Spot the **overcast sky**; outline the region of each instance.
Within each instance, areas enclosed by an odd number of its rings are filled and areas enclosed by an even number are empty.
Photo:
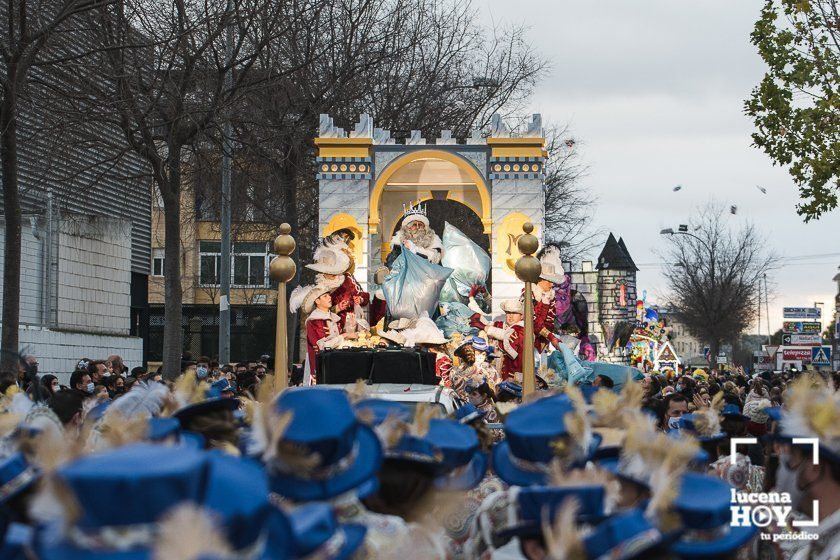
[[[660,301],[667,285],[657,266],[656,252],[662,241],[659,230],[688,221],[692,211],[712,198],[738,207],[737,215],[729,217],[736,226],[751,220],[764,233],[769,245],[786,258],[771,279],[771,328],[781,328],[782,306],[809,306],[824,301],[830,317],[837,285],[831,281],[840,264],[840,211],[806,225],[796,213],[797,191],[786,171],[774,166],[762,152],[751,146],[752,123],[743,113],[743,102],[764,74],[764,65],[748,38],[761,7],[760,0],[662,0],[575,2],[564,0],[481,0],[475,4],[487,21],[523,23],[528,26],[531,43],[551,62],[551,69],[536,91],[531,110],[542,113],[544,122],[569,123],[589,173],[584,181],[599,201],[594,225],[623,237],[634,260],[639,264],[638,287],[647,291],[649,302]],[[680,192],[671,191],[676,184],[684,186]],[[755,185],[767,188],[764,196]],[[831,255],[798,259],[792,257]],[[763,318],[762,333],[768,330]]]

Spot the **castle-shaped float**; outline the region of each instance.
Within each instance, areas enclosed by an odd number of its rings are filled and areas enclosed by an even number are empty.
[[[407,207],[418,201],[443,200],[456,202],[468,208],[481,220],[482,234],[488,236],[492,263],[491,276],[493,311],[498,313],[500,301],[520,296],[521,286],[513,271],[513,264],[521,256],[515,243],[526,221],[535,224],[535,233],[542,242],[544,230],[544,169],[547,155],[541,115],[535,114],[524,130],[511,130],[498,115],[493,116],[488,136],[474,130],[469,138],[459,142],[446,129],[431,144],[416,130],[402,143],[398,143],[388,130],[377,129],[369,115],[362,115],[350,132],[336,126],[329,115],[322,114],[316,140],[319,189],[319,223],[321,234],[326,235],[342,228],[350,228],[360,236],[355,243],[356,277],[365,288],[373,283],[373,274],[385,259],[390,248],[389,243]],[[575,290],[586,299],[589,309],[589,333],[601,361],[628,362],[628,351],[613,346],[617,335],[635,321],[636,289],[636,267],[623,241],[610,235],[596,262],[584,261],[580,270],[571,270],[570,262],[565,264]]]

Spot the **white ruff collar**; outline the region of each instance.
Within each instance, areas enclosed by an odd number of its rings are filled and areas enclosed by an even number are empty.
[[[312,320],[328,320],[336,322],[340,320],[339,316],[335,314],[328,311],[321,310],[316,308],[310,314],[307,319],[307,321]]]

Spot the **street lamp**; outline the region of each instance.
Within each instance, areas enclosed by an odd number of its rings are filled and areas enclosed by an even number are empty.
[[[673,228],[665,228],[660,231],[660,235],[683,235],[691,237],[699,241],[705,248],[711,252],[711,249],[704,239],[698,236],[687,231],[688,226],[680,224],[678,231],[674,231]]]
[[[820,324],[820,329],[822,333],[823,324],[822,319],[822,307],[825,305],[824,302],[814,302],[814,307],[820,309],[820,316],[818,320]]]
[[[498,88],[500,85],[499,81],[493,78],[487,77],[474,77],[471,84],[463,84],[455,85],[450,89],[471,89],[478,90],[482,88]]]

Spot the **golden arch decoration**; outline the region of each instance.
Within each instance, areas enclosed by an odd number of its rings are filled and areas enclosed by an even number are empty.
[[[395,159],[385,168],[376,181],[370,196],[369,209],[369,234],[377,234],[380,221],[379,208],[382,196],[390,178],[400,169],[406,165],[421,159],[438,159],[454,164],[470,178],[476,186],[481,202],[481,219],[485,234],[491,234],[492,218],[491,197],[489,189],[481,173],[470,163],[459,155],[446,151],[431,149],[423,149],[407,153]]]
[[[494,257],[497,266],[515,274],[515,263],[522,255],[518,248],[517,241],[523,234],[522,226],[527,222],[533,221],[530,217],[520,212],[512,212],[506,216],[499,222],[496,233]],[[532,235],[540,236],[537,226]]]

